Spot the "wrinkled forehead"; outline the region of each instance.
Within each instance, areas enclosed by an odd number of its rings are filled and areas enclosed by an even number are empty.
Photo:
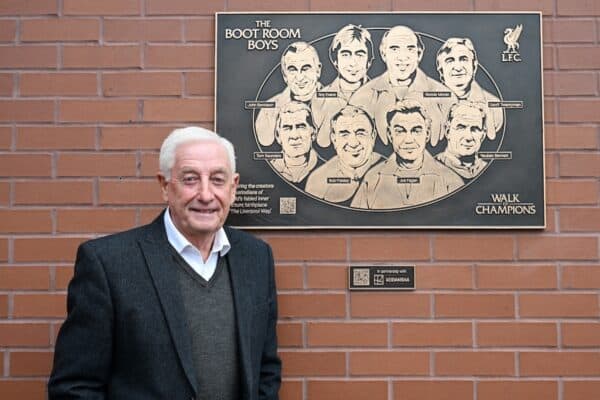
[[[284,66],[287,67],[291,65],[297,66],[308,65],[316,66],[318,63],[318,61],[313,53],[310,49],[306,49],[300,52],[289,52],[284,56],[283,61]]]
[[[394,29],[389,32],[386,39],[386,47],[399,46],[403,47],[414,46],[418,46],[418,42],[416,34],[410,30],[406,28],[401,28],[399,29]]]
[[[454,112],[452,121],[453,125],[460,123],[467,125],[472,125],[481,126],[483,123],[483,116],[480,110],[472,107],[464,106],[459,106]]]
[[[299,110],[291,112],[285,112],[280,115],[280,126],[291,125],[296,125],[300,123],[308,123],[308,114],[306,110]]]
[[[333,127],[335,132],[346,131],[355,131],[359,129],[370,131],[374,130],[368,117],[360,113],[352,115],[340,115],[338,119],[335,122]]]
[[[390,122],[390,126],[415,126],[419,125],[421,126],[425,126],[425,120],[422,115],[418,112],[412,112],[406,113],[400,112],[396,112],[392,118]]]

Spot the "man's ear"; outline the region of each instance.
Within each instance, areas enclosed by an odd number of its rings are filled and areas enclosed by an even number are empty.
[[[168,181],[162,173],[163,172],[159,172],[158,174],[157,172],[157,179],[159,183],[161,190],[162,197],[165,202],[168,201],[168,191],[167,187],[169,182]]]

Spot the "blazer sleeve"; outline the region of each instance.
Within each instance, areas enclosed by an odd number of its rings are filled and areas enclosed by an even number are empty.
[[[68,286],[67,309],[67,317],[60,330],[55,349],[53,368],[48,385],[49,400],[74,399],[100,400],[106,398],[106,390],[112,357],[112,342],[113,308],[106,273],[93,245],[88,242],[78,248],[73,278]]]
[[[267,245],[269,288],[269,316],[267,330],[262,354],[259,387],[259,400],[277,400],[279,390],[281,383],[281,362],[277,354],[277,336],[276,332],[277,318],[277,299],[274,272],[274,263],[271,248]]]

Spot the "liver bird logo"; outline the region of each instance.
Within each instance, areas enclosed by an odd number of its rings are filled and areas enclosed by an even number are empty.
[[[523,29],[522,24],[518,24],[515,28],[506,28],[504,31],[504,43],[507,45],[507,49],[503,52],[508,53],[518,53],[519,45],[518,41]]]

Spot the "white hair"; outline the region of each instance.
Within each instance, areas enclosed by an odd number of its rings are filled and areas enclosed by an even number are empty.
[[[214,132],[204,128],[198,127],[187,127],[173,130],[163,142],[160,150],[159,161],[159,167],[161,172],[166,179],[170,179],[171,170],[175,162],[175,153],[178,146],[185,143],[201,141],[211,141],[220,144],[225,149],[228,156],[232,172],[236,171],[235,153],[233,145],[230,141]]]

